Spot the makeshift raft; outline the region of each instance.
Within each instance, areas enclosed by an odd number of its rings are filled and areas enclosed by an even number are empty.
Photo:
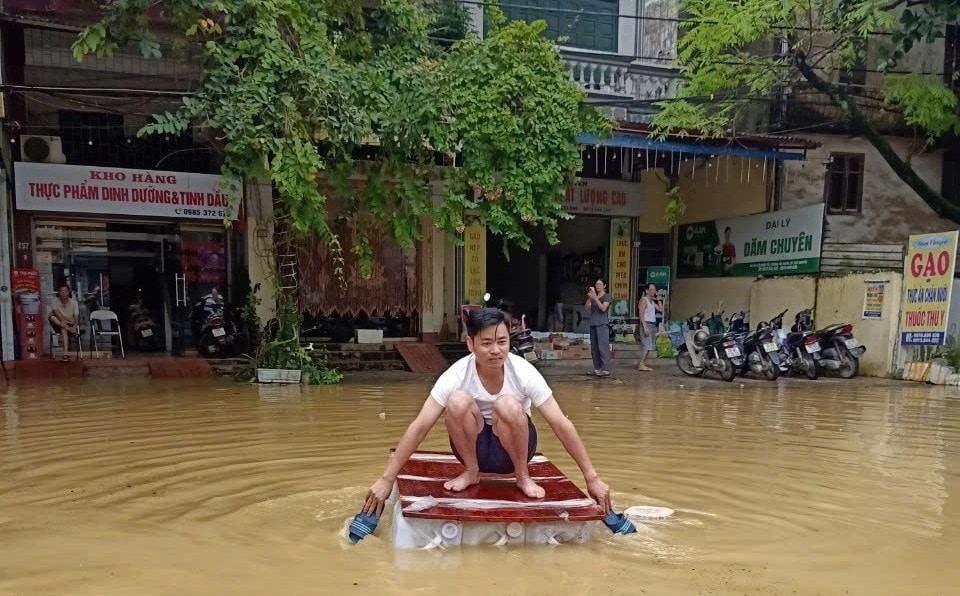
[[[513,475],[481,474],[481,482],[455,494],[444,489],[443,483],[461,474],[463,467],[451,453],[433,452],[415,452],[400,471],[395,487],[396,502],[392,527],[392,537],[395,548],[431,548],[464,545],[553,544],[588,541],[598,521],[605,518],[601,508],[544,456],[537,454],[530,463],[529,469],[532,479],[545,490],[545,498],[535,500],[526,496],[516,487]]]

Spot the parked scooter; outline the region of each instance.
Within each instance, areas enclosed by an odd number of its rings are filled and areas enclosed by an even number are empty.
[[[742,353],[733,334],[727,332],[710,334],[704,327],[704,313],[699,313],[687,319],[689,330],[684,344],[679,346],[676,361],[681,372],[690,376],[701,376],[708,370],[716,371],[724,381],[731,382],[735,376],[736,370],[743,365]],[[722,316],[714,314],[711,319]]]
[[[527,328],[526,324],[525,315],[521,315],[518,320],[513,313],[513,302],[507,298],[501,298],[497,303],[497,307],[507,315],[507,323],[510,339],[510,351],[519,356],[523,357],[529,361],[536,361],[534,344],[531,330]],[[484,294],[485,305],[490,299],[490,294]]]
[[[817,379],[818,375],[817,365],[815,357],[821,350],[820,346],[815,333],[808,331],[796,331],[788,332],[783,329],[783,317],[787,311],[785,310],[770,321],[770,327],[777,333],[780,340],[780,370],[785,373],[790,372],[804,373],[810,381]]]
[[[223,296],[214,288],[210,293],[204,296],[194,305],[191,320],[196,345],[200,354],[207,357],[236,355],[240,348],[240,334],[235,320],[226,308]]]
[[[145,351],[153,352],[157,350],[161,340],[159,327],[153,318],[152,311],[144,302],[142,293],[138,292],[137,300],[128,306],[128,315],[130,334],[128,341],[130,346]]]
[[[741,376],[749,372],[773,381],[779,377],[780,370],[779,345],[775,333],[767,322],[759,323],[756,330],[751,333],[744,310],[731,315],[729,330],[735,337],[744,356],[742,366],[738,369]]]
[[[861,345],[853,336],[853,325],[848,323],[833,324],[814,333],[822,350],[821,356],[817,361],[818,366],[837,371],[842,378],[848,379],[857,376],[859,369],[859,360],[866,351],[866,347]],[[794,331],[814,331],[811,309],[805,309],[796,314]]]

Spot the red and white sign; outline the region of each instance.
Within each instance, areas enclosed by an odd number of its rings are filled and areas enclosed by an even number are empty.
[[[568,213],[613,216],[639,217],[641,213],[641,201],[640,184],[620,180],[585,178],[581,178],[574,184],[568,187],[564,201],[564,208]]]
[[[147,170],[21,162],[15,162],[16,204],[20,210],[143,216],[155,217],[223,220],[229,211],[231,219],[236,219],[236,201],[230,201],[220,188],[221,176],[216,175]]]

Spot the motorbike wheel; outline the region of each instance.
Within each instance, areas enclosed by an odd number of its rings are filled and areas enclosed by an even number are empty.
[[[202,357],[220,357],[224,351],[218,340],[209,333],[202,335],[197,345],[198,351]]]
[[[816,380],[818,377],[818,373],[816,361],[810,355],[804,355],[801,360],[801,365],[804,373],[809,380]]]
[[[736,374],[736,370],[733,364],[729,359],[725,357],[721,359],[721,368],[719,372],[721,379],[727,382],[732,382]]]
[[[681,349],[676,356],[676,363],[681,372],[689,376],[701,376],[705,373],[703,368],[698,368],[694,365],[689,351],[685,349]]]
[[[859,372],[859,359],[855,358],[846,347],[847,346],[838,343],[836,347],[840,362],[839,375],[845,379],[855,378]]]
[[[771,381],[776,381],[779,376],[780,371],[778,365],[774,364],[772,360],[767,355],[763,355],[762,358],[765,367],[764,370],[764,379]]]

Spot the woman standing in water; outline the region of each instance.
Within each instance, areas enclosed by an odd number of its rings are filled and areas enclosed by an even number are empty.
[[[591,350],[595,374],[600,377],[609,376],[610,352],[609,322],[608,311],[611,301],[610,297],[606,292],[606,286],[603,280],[598,279],[593,287],[589,288],[585,305],[589,309],[590,319],[590,332]]]

